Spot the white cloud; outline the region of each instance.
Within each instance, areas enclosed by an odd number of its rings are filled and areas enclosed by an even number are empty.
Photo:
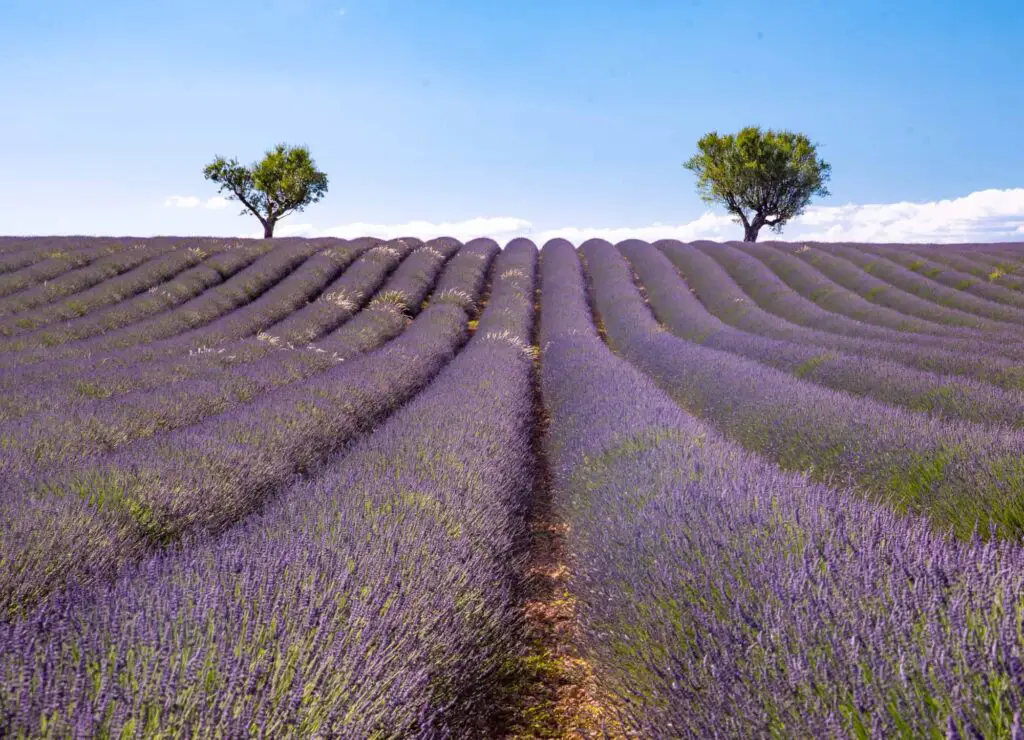
[[[499,240],[529,235],[532,224],[524,219],[505,217],[479,217],[470,220],[435,223],[421,220],[388,225],[357,222],[324,229],[317,228],[311,224],[280,222],[275,231],[276,236],[287,236],[352,238],[370,236],[386,239],[413,236],[424,240],[441,236],[450,236],[462,241],[485,236]],[[244,236],[263,236],[259,234],[249,233]]]
[[[612,228],[589,228],[567,227],[542,231],[531,236],[537,241],[542,243],[553,238],[563,238],[577,245],[589,239],[598,238],[614,243],[627,239],[640,239],[646,241],[655,241],[661,239],[675,239],[683,241],[690,241],[700,239],[713,239],[722,240],[736,237],[737,227],[730,216],[706,212],[696,220],[676,225],[656,223],[649,226]]]
[[[812,206],[801,216],[789,223],[780,237],[764,228],[761,239],[837,241],[912,242],[925,243],[1020,240],[1024,232],[1024,188],[1000,190],[983,190],[959,198],[928,202],[827,206]],[[615,243],[630,238],[652,241],[667,238],[689,241],[700,239],[731,240],[742,238],[742,229],[728,214],[706,212],[696,219],[676,224],[657,223],[639,226],[605,227],[569,226],[551,229],[538,229],[528,220],[516,217],[480,217],[461,221],[435,222],[421,220],[395,224],[350,223],[323,229],[309,223],[280,223],[275,235],[290,236],[352,238],[362,236],[374,236],[385,239],[409,236],[427,239],[439,236],[452,236],[462,241],[485,236],[502,243],[519,236],[529,237],[540,245],[553,238],[565,238],[576,245],[595,237]],[[244,234],[250,237],[262,237],[261,232]]]
[[[173,195],[167,197],[162,205],[169,207],[188,209],[194,209],[200,207],[213,210],[218,210],[226,208],[228,204],[228,200],[222,196],[216,195],[204,201],[195,196],[189,196]]]
[[[994,241],[1012,239],[1024,232],[1024,188],[1002,190],[990,189],[975,192],[959,198],[925,202],[832,206],[813,206],[789,225],[784,233],[784,238],[825,241],[896,242],[949,242]]]

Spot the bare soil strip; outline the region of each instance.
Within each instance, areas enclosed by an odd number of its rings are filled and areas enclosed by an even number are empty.
[[[579,654],[574,603],[567,586],[569,571],[566,548],[567,524],[560,519],[554,500],[544,447],[548,420],[541,398],[538,357],[535,361],[534,447],[538,470],[529,513],[529,536],[521,593],[525,640],[528,649],[509,675],[506,700],[496,713],[497,736],[508,739],[607,737],[612,736],[603,726],[603,713],[590,664]]]

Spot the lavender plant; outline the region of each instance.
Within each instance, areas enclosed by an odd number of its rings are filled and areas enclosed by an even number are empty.
[[[918,411],[925,411],[947,418],[1010,426],[1024,426],[1024,394],[999,389],[984,383],[910,369],[897,363],[833,351],[823,352],[820,347],[773,339],[737,330],[710,314],[676,274],[671,262],[659,250],[643,242],[633,240],[620,243],[617,247],[629,260],[644,289],[644,293],[656,318],[678,336],[701,345],[738,354],[816,384]]]
[[[1024,390],[1024,373],[1012,359],[995,354],[990,344],[918,335],[907,333],[891,340],[873,340],[809,328],[803,324],[814,322],[818,308],[809,302],[793,301],[792,291],[779,291],[766,304],[776,313],[769,313],[738,285],[720,264],[695,247],[672,240],[663,240],[655,243],[670,259],[705,306],[724,322],[752,333],[897,362],[918,369],[942,374],[969,377],[1010,390]]]
[[[31,289],[39,284],[59,277],[68,272],[114,253],[130,249],[130,244],[116,240],[99,240],[81,248],[57,248],[45,251],[45,259],[33,262],[23,268],[0,275],[0,300],[21,291]]]
[[[867,244],[859,247],[865,252],[883,257],[909,270],[949,288],[967,293],[978,299],[997,303],[1012,309],[1024,309],[1024,295],[1017,291],[994,284],[971,273],[957,268],[949,260],[956,262],[956,255],[944,258],[940,255],[932,254],[923,255],[909,250],[892,249],[882,245]]]
[[[50,386],[46,394],[30,396],[38,411],[14,424],[0,425],[0,444],[8,453],[0,469],[0,481],[6,469],[32,470],[35,476],[58,465],[67,469],[94,455],[139,439],[190,425],[325,370],[354,353],[341,337],[333,351],[294,352],[292,343],[317,338],[326,326],[345,321],[359,308],[401,254],[397,248],[375,247],[358,258],[325,292],[326,297],[335,292],[358,296],[359,303],[343,306],[330,299],[311,303],[256,337],[232,344],[218,351],[193,354],[176,363],[156,361],[137,364],[119,372],[91,375],[87,381],[75,380],[62,388]],[[355,345],[369,351],[395,335],[388,332],[365,333]],[[89,395],[102,397],[86,400],[80,396],[83,382],[87,382]]]
[[[963,327],[997,334],[1010,335],[1015,331],[1012,325],[984,317],[953,305],[964,303],[962,298],[949,298],[955,291],[944,293],[953,303],[949,305],[939,305],[933,295],[943,291],[942,286],[929,287],[927,280],[892,263],[886,265],[884,259],[856,254],[846,254],[838,247],[824,250],[806,245],[797,255],[833,280],[858,292],[872,300],[893,307],[902,312],[955,327],[961,327],[960,335],[964,335]]]
[[[3,345],[4,351],[19,352],[32,348],[41,349],[84,339],[98,334],[114,332],[131,324],[172,309],[198,296],[204,291],[223,282],[250,265],[270,248],[268,244],[262,243],[257,245],[236,247],[215,254],[172,280],[151,288],[142,294],[87,315],[6,340]],[[17,322],[21,317],[11,317]]]
[[[812,292],[805,294],[793,289],[807,290],[806,283],[788,284],[757,258],[731,246],[697,242],[696,246],[724,266],[740,285],[762,306],[786,319],[813,328],[859,338],[896,341],[901,339],[930,346],[947,347],[954,341],[960,339],[975,344],[983,344],[990,352],[997,353],[1001,346],[991,336],[987,342],[978,327],[985,322],[977,317],[966,317],[960,324],[943,327],[934,322],[933,336],[923,335],[919,337],[910,331],[898,331],[880,326],[872,326],[821,308],[809,298]],[[825,259],[832,260],[842,268],[841,272],[822,270],[830,285],[867,297],[884,305],[883,310],[903,310],[910,318],[927,319],[935,313],[934,308],[925,301],[902,291],[837,258],[825,254]],[[812,249],[803,245],[794,254],[805,257]],[[916,324],[908,323],[906,329],[922,328],[920,321]],[[821,270],[822,266],[815,257],[815,267]]]
[[[949,336],[949,328],[934,321],[905,313],[873,301],[831,280],[806,262],[795,257],[787,251],[763,244],[751,245],[730,244],[730,248],[735,248],[760,260],[787,286],[801,296],[811,301],[826,311],[860,322],[875,325],[900,332],[909,332]],[[840,329],[850,329],[848,322],[834,325]],[[869,288],[868,293],[876,298],[878,293],[871,293]],[[888,336],[879,332],[878,336]]]
[[[1004,288],[1016,293],[1024,286],[1019,279],[1012,277],[1014,269],[1011,265],[1009,270],[1002,269],[980,259],[976,253],[962,249],[943,249],[929,248],[922,250],[919,245],[901,245],[903,251],[941,263],[979,279],[991,286]]]
[[[74,248],[73,243],[69,243],[69,239],[61,239],[59,247],[53,244],[53,239],[46,237],[14,239],[6,238],[4,247],[0,255],[0,275],[5,275],[36,264],[53,256],[53,253]]]
[[[1024,685],[1019,624],[1024,565],[1018,544],[961,542],[933,534],[921,518],[898,516],[855,495],[779,471],[683,412],[646,377],[603,346],[589,320],[579,264],[570,245],[553,241],[543,249],[541,306],[542,386],[550,420],[547,449],[555,478],[555,492],[568,519],[573,578],[571,588],[594,671],[625,731],[648,737],[1020,737]]]
[[[38,472],[31,456],[10,458],[0,508],[4,514],[0,536],[1,558],[11,566],[0,574],[0,614],[16,615],[69,582],[103,580],[153,547],[162,547],[190,533],[220,531],[259,508],[297,474],[310,471],[357,434],[372,426],[424,386],[464,342],[467,318],[463,309],[443,302],[422,313],[401,336],[375,351],[333,365],[330,370],[192,426],[129,446],[109,456],[78,462],[62,471]],[[474,298],[494,242],[466,246],[470,259],[450,264],[455,274],[443,282]]]
[[[239,338],[255,332],[287,314],[288,310],[305,302],[310,293],[314,294],[363,249],[344,246],[328,249],[317,243],[312,242],[296,245],[280,246],[228,280],[169,312],[105,335],[63,347],[20,353],[0,359],[18,365],[46,364],[45,368],[23,368],[20,373],[39,381],[55,377],[63,377],[86,358],[102,353],[104,365],[129,364],[164,351],[170,355],[229,338]]]
[[[11,420],[30,414],[49,413],[57,415],[59,428],[69,426],[63,420],[69,409],[80,408],[89,416],[99,400],[155,390],[161,401],[151,395],[140,395],[147,416],[135,417],[130,397],[116,409],[109,410],[107,421],[78,424],[75,434],[84,439],[95,435],[96,426],[118,430],[115,437],[123,441],[136,435],[124,435],[122,425],[111,422],[111,416],[135,418],[129,425],[154,430],[175,427],[166,411],[178,414],[179,418],[197,420],[228,403],[249,399],[281,383],[307,377],[350,355],[354,333],[346,331],[329,338],[319,336],[325,329],[345,322],[364,304],[397,259],[396,252],[405,252],[411,245],[396,244],[382,253],[373,249],[359,257],[322,294],[320,300],[300,308],[253,337],[203,348],[177,350],[172,341],[154,359],[131,361],[138,356],[126,351],[115,361],[105,357],[102,365],[84,374],[70,374],[50,382],[33,384],[26,392],[9,394],[0,405],[0,419]],[[372,328],[359,343],[365,351],[394,336],[406,324],[384,317],[384,322],[371,322]],[[383,293],[409,287],[408,272],[399,267],[383,289]],[[196,389],[179,389],[174,385],[186,380],[213,381],[195,398]],[[310,346],[312,353],[281,353],[274,350],[300,349],[317,337],[331,346]],[[347,303],[326,299],[344,293],[358,298]],[[29,439],[40,436],[24,430],[6,435]],[[421,279],[423,261],[417,259],[413,266],[417,282]],[[427,252],[435,273],[440,267],[432,249]],[[40,435],[45,438],[55,435],[53,442],[62,435],[52,431]],[[238,372],[221,377],[221,371],[238,368]],[[323,260],[329,268],[333,263],[329,256]]]
[[[1001,323],[1021,325],[1024,321],[1024,312],[1017,308],[995,304],[979,296],[966,292],[961,288],[954,288],[935,281],[928,276],[920,274],[870,250],[852,248],[842,244],[829,245],[827,251],[855,264],[862,269],[909,293],[930,302],[942,312],[952,310],[982,317],[990,321],[997,331]]]
[[[532,361],[524,349],[532,324],[534,246],[514,243],[496,260],[501,270],[473,341],[421,395],[310,482],[298,482],[267,509],[221,536],[152,557],[100,592],[73,591],[18,624],[0,628],[0,643],[16,646],[0,656],[0,729],[8,733],[146,734],[371,737],[443,737],[481,734],[476,718],[488,710],[489,690],[518,647],[513,593],[525,501],[532,482]],[[465,314],[458,306],[433,303],[413,324],[428,316]]]
[[[168,253],[173,248],[169,245],[140,243],[128,249],[100,258],[85,266],[38,285],[0,299],[0,317],[29,310],[84,291],[100,283],[111,279]]]
[[[611,345],[644,372],[688,411],[711,422],[721,433],[788,469],[809,471],[816,478],[854,481],[858,488],[899,511],[924,514],[939,530],[952,530],[963,538],[979,531],[1017,539],[1024,524],[1024,460],[1020,453],[1024,439],[1020,432],[942,420],[820,387],[747,359],[680,340],[659,326],[640,296],[622,256],[609,243],[591,239],[581,247],[594,288],[593,299]]]
[[[202,248],[190,246],[178,247],[139,266],[76,295],[43,308],[28,312],[22,311],[18,316],[0,320],[0,335],[8,336],[38,329],[52,323],[77,318],[99,308],[120,302],[174,278],[225,247],[219,244],[219,249]]]

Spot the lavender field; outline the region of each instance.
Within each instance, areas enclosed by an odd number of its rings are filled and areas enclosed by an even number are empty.
[[[433,239],[4,238],[0,238],[0,737],[673,738],[1024,738],[1024,244],[917,245],[809,243],[551,242]]]

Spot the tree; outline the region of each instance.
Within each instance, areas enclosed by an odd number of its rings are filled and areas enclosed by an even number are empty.
[[[698,142],[698,152],[682,165],[696,174],[698,191],[705,202],[724,205],[744,227],[744,241],[755,242],[761,227],[768,226],[778,234],[786,222],[803,212],[813,195],[824,196],[830,194],[825,186],[830,176],[831,166],[817,157],[816,146],[804,135],[787,131],[762,130],[758,127],[746,127],[737,134],[720,135],[714,131],[703,136]]]
[[[238,199],[245,207],[240,214],[254,213],[264,227],[264,238],[272,238],[277,221],[294,212],[300,212],[309,204],[318,202],[327,191],[328,183],[326,174],[317,170],[308,150],[305,146],[291,147],[285,144],[277,144],[274,149],[267,151],[263,160],[248,167],[240,165],[236,159],[226,160],[218,155],[204,170],[204,178],[220,184],[220,191],[227,191],[229,199]]]

